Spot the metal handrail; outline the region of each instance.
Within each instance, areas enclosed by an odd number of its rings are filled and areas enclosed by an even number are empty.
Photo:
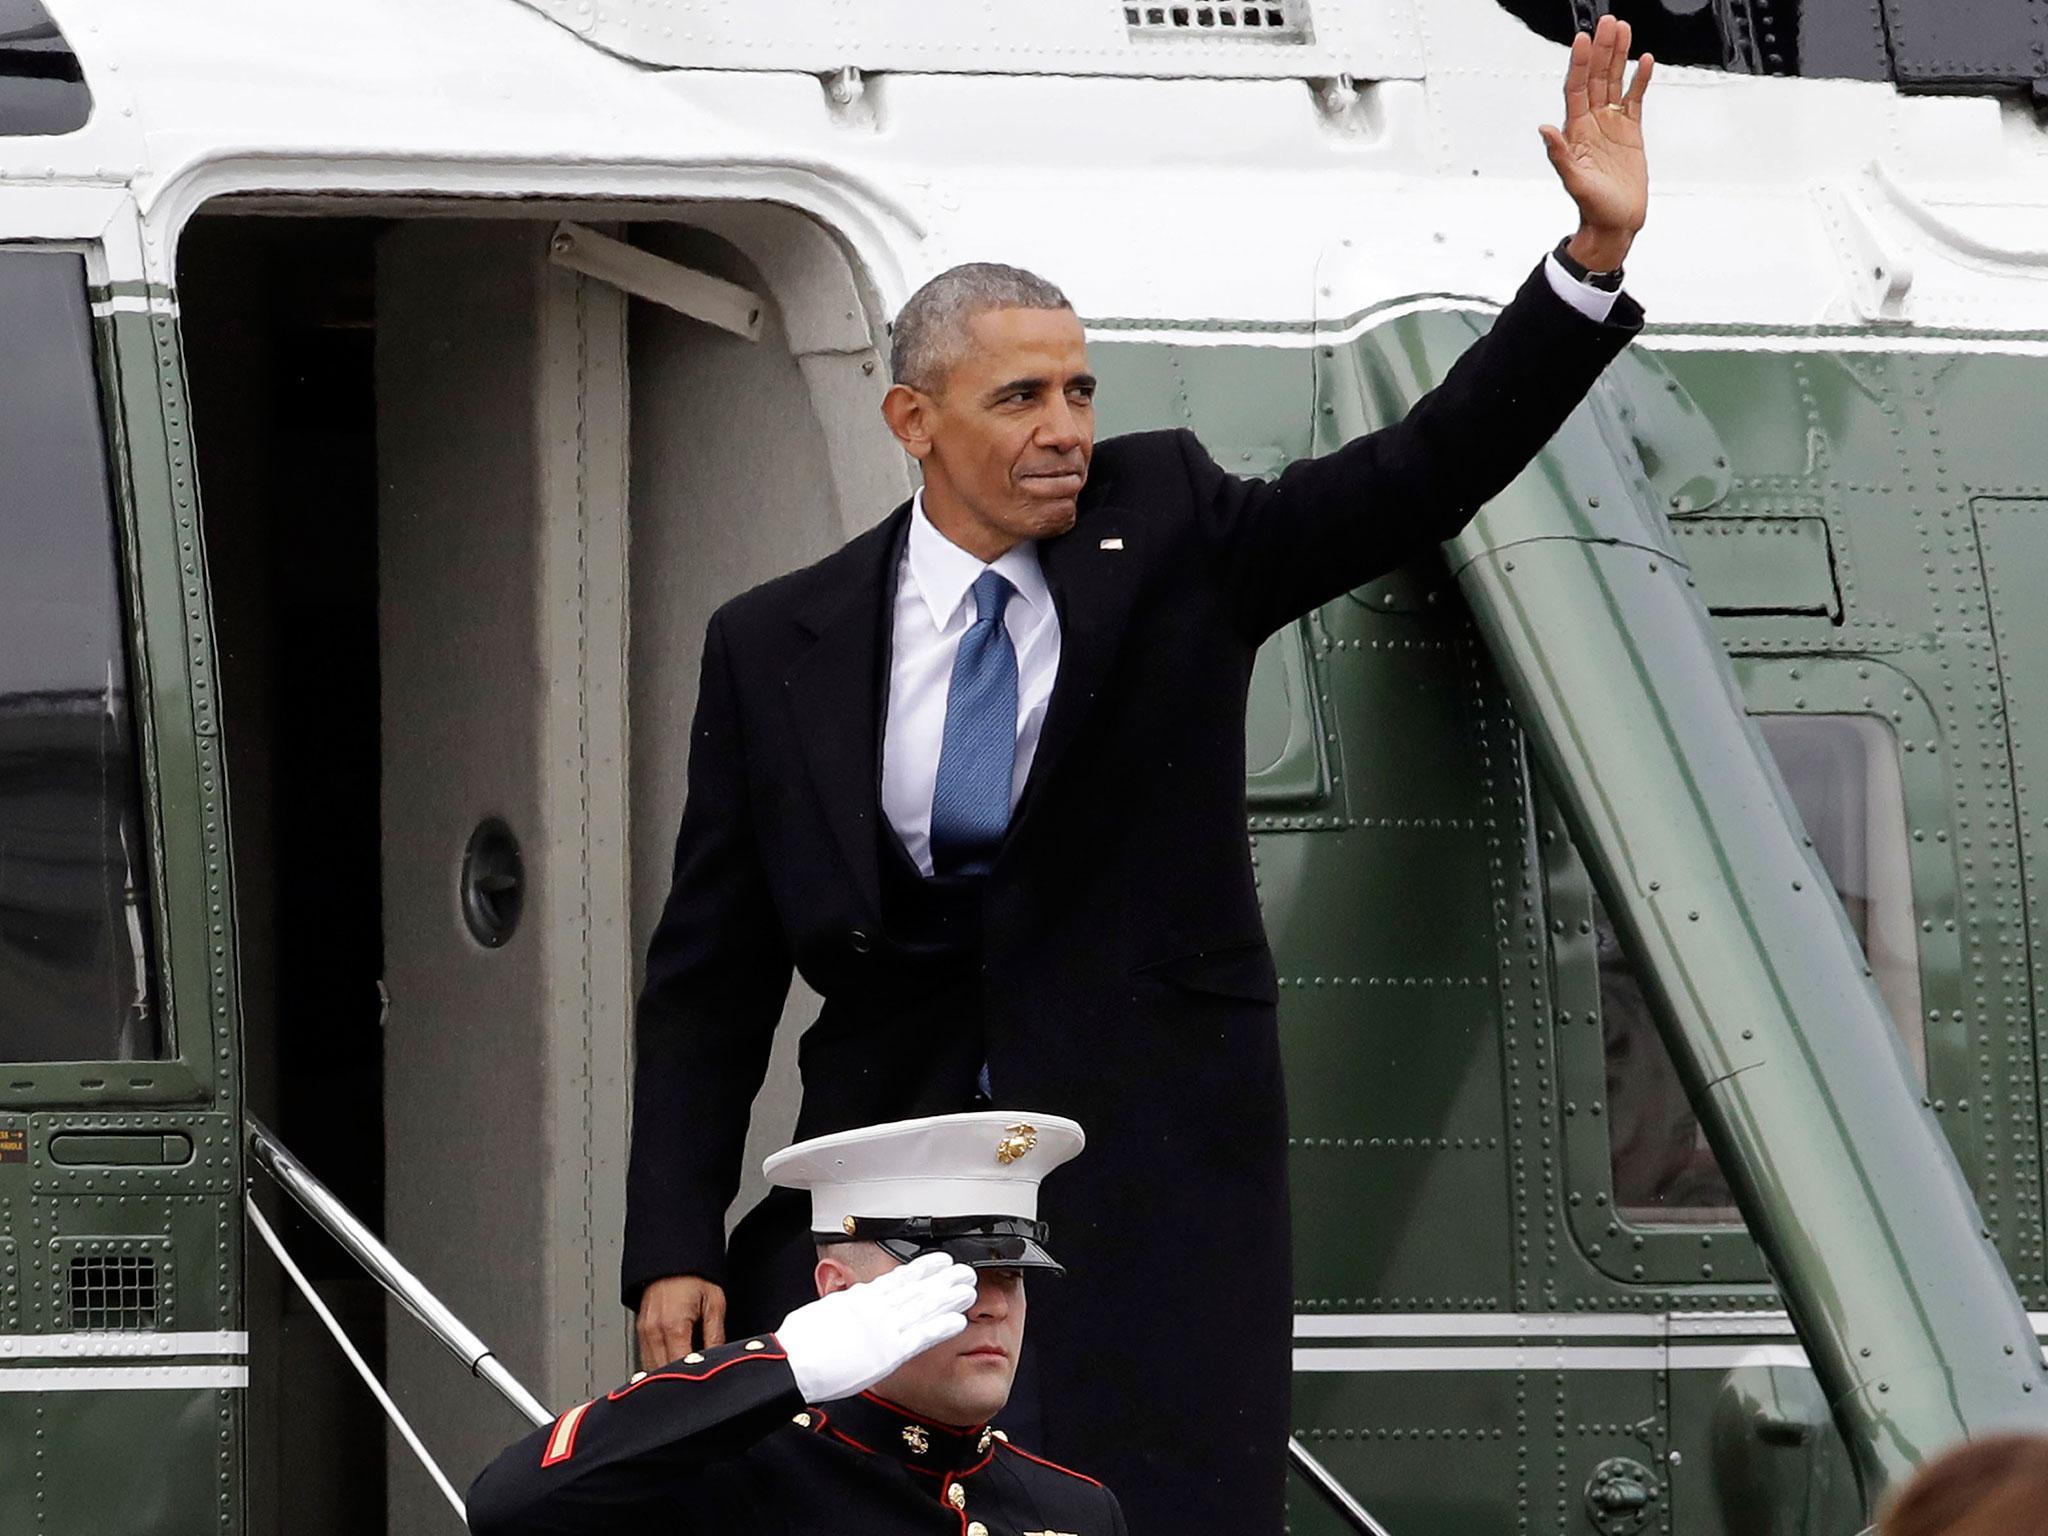
[[[1390,1536],[1387,1532],[1326,1467],[1296,1438],[1290,1436],[1288,1444],[1289,1458],[1296,1469],[1361,1536]]]
[[[341,1201],[314,1176],[262,1124],[251,1117],[247,1120],[249,1149],[256,1164],[268,1174],[394,1298],[475,1375],[491,1385],[535,1426],[550,1423],[556,1418],[510,1372],[489,1347],[397,1259]]]

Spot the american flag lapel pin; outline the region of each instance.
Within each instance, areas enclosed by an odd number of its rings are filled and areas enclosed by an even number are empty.
[[[1121,551],[1124,547],[1124,540],[1120,537],[1108,537],[1100,540],[1099,548],[1104,551]]]

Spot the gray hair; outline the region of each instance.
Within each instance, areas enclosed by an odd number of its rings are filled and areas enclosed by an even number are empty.
[[[955,266],[930,279],[905,303],[893,326],[890,361],[894,381],[934,394],[961,353],[965,323],[980,313],[1007,308],[1072,310],[1072,304],[1058,287],[1029,271],[998,263],[971,263]]]

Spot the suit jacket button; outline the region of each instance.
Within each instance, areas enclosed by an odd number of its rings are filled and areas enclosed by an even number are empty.
[[[850,931],[849,940],[850,947],[857,954],[868,954],[872,948],[872,940],[869,934],[864,930],[856,928]]]

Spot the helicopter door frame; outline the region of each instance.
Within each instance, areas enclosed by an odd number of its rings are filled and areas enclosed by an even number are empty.
[[[1771,1283],[1760,1248],[1740,1219],[1650,1221],[1622,1212],[1617,1202],[1607,1064],[1594,895],[1588,875],[1546,788],[1531,788],[1544,872],[1553,989],[1557,1109],[1567,1176],[1562,1215],[1581,1254],[1604,1276],[1630,1286],[1721,1288]],[[1935,714],[1916,680],[1877,656],[1732,657],[1750,717],[1846,718],[1876,720],[1892,744],[1904,809],[1903,841],[1915,944],[1918,1016],[1901,1029],[1923,1084],[1970,1080],[1971,1066],[1937,1031],[1920,1032],[1926,1016],[1944,1018],[1965,1004],[1955,922],[1959,879],[1954,857],[1953,788]],[[1958,1154],[1970,1168],[1973,1147],[1958,1145]]]
[[[0,207],[0,248],[58,252],[81,258],[96,406],[104,456],[136,777],[140,907],[147,911],[157,1050],[149,1059],[5,1063],[0,1078],[0,1161],[22,1163],[19,1239],[0,1240],[0,1261],[19,1295],[0,1299],[0,1323],[23,1335],[22,1357],[60,1363],[10,1369],[0,1381],[0,1406],[29,1403],[36,1427],[37,1510],[59,1526],[124,1521],[137,1507],[106,1485],[104,1458],[78,1452],[78,1425],[90,1423],[121,1442],[133,1487],[145,1490],[153,1518],[189,1530],[232,1527],[249,1369],[241,1289],[242,1257],[239,1036],[223,778],[189,433],[173,295],[147,276],[140,217],[127,194],[111,187],[10,188]],[[10,1409],[13,1425],[26,1435],[26,1415]]]
[[[57,1109],[190,1105],[226,1110],[236,1087],[232,931],[227,915],[224,798],[212,687],[213,652],[201,589],[196,508],[172,295],[145,277],[138,211],[124,191],[75,187],[11,190],[0,218],[0,248],[66,252],[83,257],[119,562],[123,623],[139,770],[159,1054],[139,1060],[8,1063],[0,1074],[0,1108]],[[216,1127],[205,1131],[199,1155],[235,1161],[234,1138],[216,1148]]]

